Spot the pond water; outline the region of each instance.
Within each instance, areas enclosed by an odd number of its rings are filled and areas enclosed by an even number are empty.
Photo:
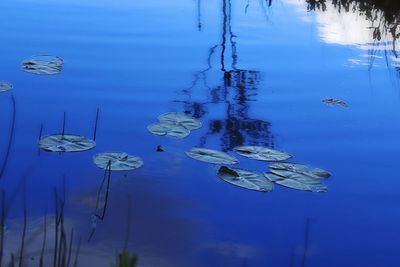
[[[377,4],[361,8],[357,1],[342,1],[350,5],[348,9],[330,1],[279,0],[269,1],[248,0],[93,1],[3,0],[0,4],[0,79],[12,83],[12,90],[0,93],[0,163],[5,162],[0,187],[5,196],[4,263],[9,262],[11,253],[18,259],[21,246],[25,200],[27,217],[23,266],[38,266],[42,247],[44,216],[48,219],[44,266],[53,266],[55,206],[54,191],[65,201],[64,220],[67,248],[73,228],[72,254],[79,249],[78,266],[112,266],[117,254],[125,250],[138,256],[138,266],[326,266],[399,266],[398,243],[400,236],[400,185],[398,172],[400,145],[400,93],[396,47],[390,26],[397,30],[398,3],[384,10]],[[238,167],[261,173],[268,170],[266,162],[247,159],[236,154],[233,148],[241,145],[261,145],[288,152],[294,156],[292,160],[329,170],[333,175],[325,183],[329,189],[326,193],[304,192],[276,186],[272,192],[262,193],[233,186],[216,177],[219,166],[190,159],[184,152],[196,146],[224,151],[240,159]],[[93,212],[104,172],[93,164],[93,155],[105,151],[123,151],[142,158],[145,164],[137,170],[111,173],[108,202],[104,220],[97,220],[94,233]],[[65,112],[65,133],[93,137],[97,110],[99,110],[95,149],[80,153],[51,153],[38,150],[38,136],[62,132]],[[203,126],[182,140],[152,135],[146,128],[165,112],[180,112],[199,119]],[[21,71],[22,61],[41,54],[56,55],[64,59],[62,73],[55,75],[37,75]],[[328,98],[344,100],[348,107],[326,105],[321,101]],[[164,152],[156,151],[160,145]]]

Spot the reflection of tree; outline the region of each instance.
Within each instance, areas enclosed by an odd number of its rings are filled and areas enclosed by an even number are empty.
[[[327,2],[331,2],[334,7],[340,12],[357,12],[361,15],[364,15],[371,23],[372,38],[374,42],[379,42],[383,40],[387,37],[389,37],[392,44],[392,52],[397,56],[396,47],[396,42],[400,36],[400,1],[396,0],[305,0],[308,5],[308,10],[316,10],[326,11],[327,7]]]
[[[247,70],[237,68],[237,48],[231,22],[232,18],[231,14],[232,6],[230,0],[222,0],[222,30],[221,43],[210,48],[207,60],[207,68],[195,74],[191,87],[180,91],[185,97],[184,105],[185,113],[197,118],[201,118],[208,114],[208,108],[214,107],[223,108],[224,112],[224,118],[220,119],[212,119],[208,121],[208,132],[201,138],[200,145],[205,146],[210,136],[215,135],[219,136],[222,151],[226,151],[243,144],[254,145],[262,145],[273,146],[272,139],[269,131],[270,123],[259,119],[254,119],[250,117],[249,111],[251,102],[255,100],[260,75],[257,71]],[[220,53],[220,62],[221,80],[222,84],[215,86],[208,85],[207,80],[209,72],[212,68],[212,57],[218,50]],[[207,95],[205,101],[195,101],[193,95],[195,94],[194,90],[197,86],[201,86],[206,89]]]

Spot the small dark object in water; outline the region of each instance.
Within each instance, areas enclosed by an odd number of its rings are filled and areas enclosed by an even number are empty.
[[[161,145],[158,145],[156,149],[156,152],[164,152],[164,150]]]
[[[346,108],[348,107],[347,103],[342,100],[338,99],[328,98],[321,101],[323,102],[323,103],[327,105],[338,105],[342,107]]]

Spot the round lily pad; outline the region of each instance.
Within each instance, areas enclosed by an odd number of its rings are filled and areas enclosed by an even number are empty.
[[[274,187],[272,182],[265,177],[264,175],[256,173],[251,172],[246,170],[233,168],[229,168],[227,167],[223,166],[219,169],[218,174],[219,178],[233,185],[252,190],[263,192],[267,192],[272,191]]]
[[[0,81],[0,93],[3,92],[5,92],[10,91],[13,87],[14,86],[10,83],[5,81]]]
[[[44,150],[50,152],[79,152],[89,150],[95,147],[96,143],[92,140],[82,136],[75,135],[71,135],[53,134],[55,135],[50,135],[42,137],[39,141],[39,147]]]
[[[201,128],[202,125],[200,121],[194,118],[188,116],[184,114],[175,112],[170,112],[159,116],[158,118],[160,122],[170,124],[174,124],[182,126],[189,130],[193,130]]]
[[[304,174],[316,179],[325,178],[329,178],[331,175],[331,173],[322,169],[318,168],[314,168],[307,165],[296,163],[288,163],[284,162],[286,163],[274,163],[269,166],[269,168],[273,169],[272,172],[274,172],[274,170],[285,170],[299,173]]]
[[[225,165],[236,164],[240,162],[234,157],[224,152],[210,149],[200,148],[194,148],[189,151],[185,153],[190,157],[197,160],[209,163],[218,164],[227,164]]]
[[[51,75],[58,74],[61,72],[63,64],[63,60],[61,57],[48,55],[36,55],[22,62],[22,70],[29,73],[41,75]]]
[[[265,161],[281,161],[286,160],[292,157],[291,155],[285,152],[284,152],[269,148],[260,146],[242,146],[234,148],[239,155],[252,159],[256,160]]]
[[[97,166],[102,169],[106,169],[110,168],[109,165],[111,162],[111,170],[116,171],[134,170],[142,166],[143,166],[144,162],[143,161],[140,157],[132,156],[126,153],[122,152],[106,152],[104,153],[100,153],[95,156],[94,156],[93,160],[96,166]]]
[[[148,126],[147,129],[152,133],[156,135],[163,136],[167,136],[177,138],[183,138],[187,137],[190,133],[190,130],[181,125],[172,124],[164,123],[156,123]]]
[[[272,173],[268,172],[263,175],[270,180],[270,181],[285,187],[298,190],[314,192],[327,192],[327,187],[318,180],[306,175],[294,172],[280,170],[276,170],[276,172]]]

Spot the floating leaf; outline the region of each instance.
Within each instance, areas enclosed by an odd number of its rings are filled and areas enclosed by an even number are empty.
[[[224,152],[209,149],[201,148],[194,148],[189,151],[185,153],[190,157],[197,160],[209,163],[218,164],[236,164],[240,162],[234,157]]]
[[[309,166],[303,164],[295,163],[274,163],[269,166],[269,168],[274,169],[271,171],[274,172],[273,170],[285,170],[293,172],[295,172],[307,175],[316,179],[323,178],[329,178],[331,175],[331,173],[322,169],[318,168],[313,168]]]
[[[336,105],[346,108],[348,107],[347,103],[342,100],[338,99],[331,98],[327,98],[327,99],[322,100],[323,103],[327,105]]]
[[[273,183],[264,176],[265,175],[254,173],[246,170],[231,168],[233,169],[223,166],[219,169],[218,174],[219,178],[231,184],[244,188],[257,191],[266,192],[273,190]]]
[[[270,180],[270,181],[283,186],[294,189],[298,190],[316,192],[327,192],[327,187],[320,182],[320,180],[315,179],[307,175],[302,174],[294,172],[287,171],[281,170],[277,170],[273,173],[264,173],[264,176]]]
[[[194,118],[188,116],[184,114],[175,112],[170,112],[159,116],[158,118],[161,123],[174,124],[182,126],[189,130],[193,130],[201,128],[202,125],[200,121]]]
[[[51,75],[58,74],[61,72],[63,63],[63,59],[57,56],[45,55],[38,55],[22,62],[22,69],[23,71],[35,74],[42,75]]]
[[[142,159],[138,157],[129,155],[127,153],[121,152],[106,152],[104,153],[100,153],[95,156],[94,156],[93,160],[96,166],[103,169],[108,169],[109,167],[109,163],[111,163],[111,170],[115,171],[132,170],[136,169],[140,167],[144,164]]]
[[[50,135],[42,137],[39,141],[39,147],[45,151],[54,152],[79,152],[88,150],[94,148],[96,144],[95,141],[86,138],[82,136],[75,135],[71,135],[53,134],[55,135]]]
[[[11,90],[13,87],[11,83],[4,81],[0,81],[0,92],[5,92]]]
[[[239,155],[252,159],[264,161],[279,161],[286,160],[292,157],[290,154],[276,150],[270,148],[258,146],[240,146],[242,147],[238,147],[234,148]]]
[[[152,133],[156,135],[163,136],[168,136],[176,138],[182,138],[186,137],[190,134],[190,130],[181,125],[172,124],[164,123],[156,123],[148,126],[147,129]]]
[[[183,138],[189,135],[191,130],[197,129],[201,127],[201,122],[194,118],[192,118],[184,114],[174,112],[170,112],[162,115],[158,117],[160,123],[151,124],[147,128],[150,132],[156,135],[163,136],[168,136],[178,138]]]

